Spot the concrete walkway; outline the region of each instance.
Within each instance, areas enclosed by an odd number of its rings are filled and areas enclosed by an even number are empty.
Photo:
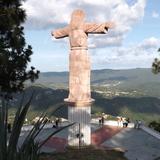
[[[114,136],[110,139],[104,142],[102,145],[106,147],[115,148],[120,148],[124,150],[125,150],[125,155],[128,159],[129,160],[154,160],[159,157],[160,157],[160,140],[152,136],[140,129],[139,130],[131,128],[126,128]],[[159,160],[158,158],[157,160]]]

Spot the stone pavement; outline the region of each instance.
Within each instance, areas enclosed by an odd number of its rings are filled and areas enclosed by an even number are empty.
[[[105,126],[101,128],[101,126],[97,124],[93,124],[91,125],[92,131],[92,137],[91,135],[93,145],[102,146],[109,148],[120,148],[120,149],[125,151],[125,156],[130,160],[160,160],[155,158],[160,157],[160,140],[152,136],[144,131],[140,129],[129,128],[125,128],[123,129],[116,126]],[[69,129],[64,129],[51,138],[42,148],[41,151],[50,153],[54,151],[64,151],[66,146],[67,146],[67,130]],[[51,128],[45,128],[37,138],[41,143],[50,133],[57,129]],[[20,142],[22,142],[26,134],[26,132],[21,138]]]
[[[49,148],[53,148],[58,152],[63,152],[64,151],[66,146],[67,146],[67,140],[65,138],[55,137],[51,137],[45,144],[45,146],[44,144],[45,149]],[[48,152],[47,150],[45,151]],[[44,150],[43,151],[44,153]]]
[[[160,140],[152,136],[140,129],[139,130],[131,128],[126,128],[114,136],[110,139],[104,142],[102,145],[107,147],[114,148],[120,148],[124,150],[125,150],[125,155],[128,159],[129,160],[154,160],[159,157],[160,157]],[[158,158],[157,160],[159,160]]]
[[[98,146],[102,144],[102,143],[110,138],[122,130],[122,128],[113,126],[108,126],[107,125],[103,126],[103,127],[96,130],[97,131],[92,132],[91,139],[92,145],[94,145]]]
[[[113,126],[106,126],[106,125],[102,127],[97,125],[96,124],[92,130],[91,140],[93,145],[98,146],[108,139],[110,138],[117,133],[121,131],[122,128],[117,127]],[[43,152],[62,151],[64,151],[66,146],[67,146],[67,137],[65,133],[66,133],[66,129],[65,131],[61,131],[63,132],[57,134],[53,137],[48,140],[44,145],[41,150]],[[44,138],[41,138],[44,136],[40,136],[42,137],[38,139],[42,141],[43,141]],[[45,131],[43,134],[46,133]],[[53,149],[54,147],[54,151]]]

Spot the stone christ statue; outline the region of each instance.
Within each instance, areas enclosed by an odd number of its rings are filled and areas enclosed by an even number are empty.
[[[64,28],[53,31],[52,34],[55,38],[60,38],[69,37],[70,46],[69,65],[69,95],[67,99],[64,100],[75,106],[80,106],[91,103],[92,101],[91,97],[90,84],[90,59],[88,53],[88,49],[87,42],[88,34],[105,34],[108,30],[108,29],[113,27],[113,23],[110,22],[98,24],[99,23],[88,23],[84,22],[85,14],[82,10],[74,10],[72,14],[70,24]]]

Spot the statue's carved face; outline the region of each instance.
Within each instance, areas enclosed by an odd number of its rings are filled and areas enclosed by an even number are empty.
[[[77,10],[73,11],[73,12],[71,16],[71,19],[70,24],[72,29],[80,29],[82,26],[84,22],[85,14],[83,11],[84,10]]]

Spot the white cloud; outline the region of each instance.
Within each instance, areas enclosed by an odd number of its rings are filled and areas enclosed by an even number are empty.
[[[108,68],[117,69],[136,68],[150,68],[154,59],[158,55],[157,50],[159,46],[157,45],[160,43],[160,39],[154,38],[156,37],[153,37],[146,39],[141,42],[138,44],[131,45],[127,47],[122,47],[112,48],[105,50],[102,51],[98,50],[99,51],[95,54],[91,54],[92,56],[92,67],[95,68]]]
[[[150,37],[152,38],[145,39],[139,46],[140,48],[145,49],[158,48],[159,44],[160,44],[160,40],[154,37]]]
[[[154,11],[152,13],[152,17],[155,18],[159,18],[159,16],[158,12]]]
[[[144,17],[144,11],[146,3],[146,0],[137,0],[134,4],[130,5],[124,0],[87,0],[79,0],[78,2],[74,0],[47,0],[39,2],[36,0],[28,0],[24,2],[23,6],[26,10],[28,17],[26,27],[34,29],[38,29],[51,28],[55,29],[66,25],[69,23],[70,17],[71,12],[75,9],[79,8],[83,9],[86,13],[87,17],[86,16],[87,21],[94,21],[101,22],[112,21],[116,22],[116,28],[110,31],[108,35],[102,36],[94,37],[94,44],[93,44],[93,39],[90,40],[91,44],[88,45],[99,47],[104,47],[110,45],[116,46],[120,46],[127,32],[131,30],[132,26],[136,24],[140,20]]]

